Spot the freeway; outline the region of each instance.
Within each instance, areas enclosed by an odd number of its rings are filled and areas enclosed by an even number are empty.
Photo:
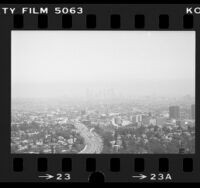
[[[79,132],[82,137],[84,138],[85,146],[83,150],[78,153],[101,153],[101,152],[103,148],[103,142],[101,138],[98,134],[93,131],[90,131],[85,125],[78,121],[76,121],[74,125]]]

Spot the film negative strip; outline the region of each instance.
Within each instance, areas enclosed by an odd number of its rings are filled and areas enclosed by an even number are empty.
[[[75,4],[0,4],[0,84],[1,88],[0,107],[0,146],[1,150],[0,161],[0,182],[7,182],[144,182],[200,182],[200,150],[198,144],[200,140],[199,113],[200,95],[199,91],[200,33],[200,4]]]

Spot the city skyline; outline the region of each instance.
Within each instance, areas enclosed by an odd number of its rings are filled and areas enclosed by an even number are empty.
[[[12,31],[11,94],[11,153],[32,154],[65,154],[69,153],[78,154],[86,153],[95,154],[109,153],[154,154],[195,154],[195,31],[189,31],[150,31],[122,31],[118,32],[100,31]]]
[[[147,31],[141,32],[107,32],[86,32],[71,31],[65,32],[59,31],[59,36],[57,31],[12,31],[12,98],[55,98],[64,97],[86,97],[88,89],[96,92],[111,89],[120,95],[129,97],[151,95],[169,97],[178,97],[188,95],[195,96],[195,32],[177,32],[173,31],[165,32],[151,32]]]

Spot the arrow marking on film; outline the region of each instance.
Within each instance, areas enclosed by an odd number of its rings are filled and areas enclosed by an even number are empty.
[[[147,178],[147,176],[142,174],[137,175],[139,176],[131,176],[134,178],[143,179]]]
[[[45,178],[46,180],[51,179],[55,176],[48,174],[47,174],[43,176],[37,176],[40,178]]]

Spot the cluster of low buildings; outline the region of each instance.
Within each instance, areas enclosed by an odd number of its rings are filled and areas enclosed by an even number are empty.
[[[179,106],[169,106],[169,113],[161,113],[156,116],[151,113],[147,113],[135,114],[129,118],[133,120],[126,126],[123,125],[123,120],[118,117],[117,120],[112,123],[117,128],[112,133],[110,137],[110,143],[111,147],[109,152],[121,152],[128,153],[126,152],[135,153],[195,153],[195,114],[194,105],[191,105],[191,111],[189,110],[187,116],[180,116],[180,110]]]
[[[117,132],[117,136],[112,135],[110,141],[111,147],[109,152],[138,153],[178,153],[182,152],[187,153],[195,153],[195,128],[193,123],[182,126],[172,124],[163,126],[159,125],[153,126],[155,125],[148,125],[150,126],[142,125],[138,127],[136,125],[134,128],[129,126],[124,128],[119,128]],[[131,130],[128,134],[124,134],[123,130]]]
[[[57,116],[56,113],[45,114],[37,112],[36,113],[32,112],[27,112],[23,113],[19,111],[12,115],[14,116],[12,121],[11,130],[11,152],[14,153],[76,153],[80,151],[84,146],[84,142],[77,131],[72,124],[68,121],[68,119],[64,117],[62,118]]]

